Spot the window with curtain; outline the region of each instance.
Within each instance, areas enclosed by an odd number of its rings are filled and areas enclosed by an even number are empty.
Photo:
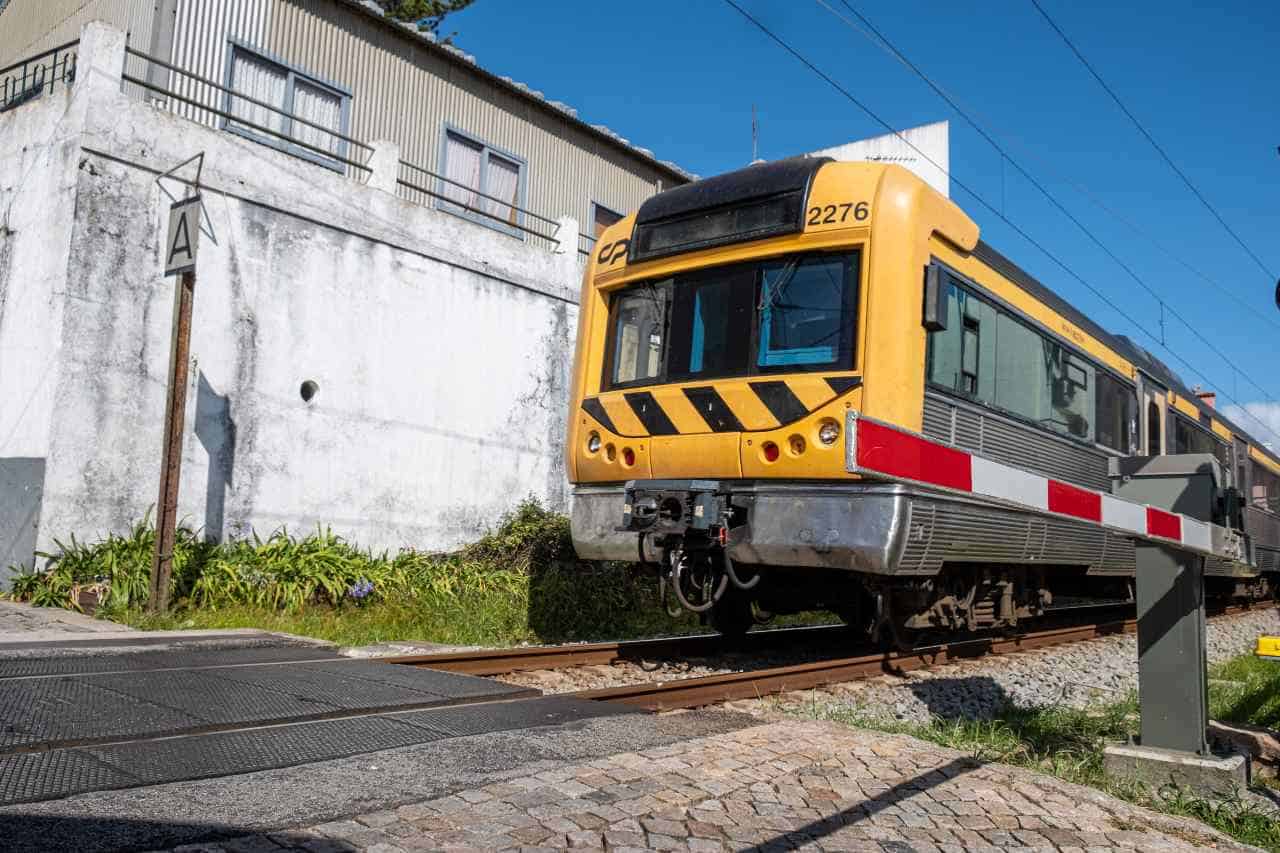
[[[444,136],[441,173],[444,179],[440,181],[441,208],[518,236],[523,234],[516,226],[521,224],[525,164],[514,156],[500,152],[479,140],[452,129],[446,129]]]
[[[311,76],[273,60],[239,43],[233,43],[230,50],[224,110],[232,116],[224,125],[230,130],[297,155],[341,170],[341,165],[327,156],[346,157],[346,143],[335,134],[345,135],[350,96]]]

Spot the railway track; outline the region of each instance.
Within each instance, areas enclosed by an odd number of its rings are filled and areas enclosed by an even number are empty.
[[[872,651],[848,656],[848,631],[841,625],[759,631],[733,642],[715,634],[647,640],[395,657],[384,659],[392,663],[482,675],[650,660],[657,658],[699,657],[727,651],[762,651],[798,643],[827,644],[843,653],[835,656],[794,664],[703,676],[653,681],[560,694],[580,699],[616,702],[655,711],[683,709],[804,690],[886,674],[899,674],[967,659],[1032,650],[1137,631],[1136,618],[1116,618],[1084,624],[1061,625],[1012,637],[977,637],[904,651]],[[1214,609],[1211,619],[1229,617],[1258,608],[1245,605]]]
[[[736,640],[730,640],[717,633],[628,641],[541,646],[436,654],[401,656],[382,658],[387,662],[482,676],[500,675],[507,673],[595,665],[608,665],[620,662],[699,657],[730,651],[763,651],[773,648],[784,648],[797,643],[830,644],[848,643],[849,633],[844,625],[770,629],[752,632]]]

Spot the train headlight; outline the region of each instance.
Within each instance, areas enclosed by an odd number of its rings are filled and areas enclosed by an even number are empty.
[[[832,445],[838,440],[840,433],[840,428],[838,423],[832,420],[827,420],[822,423],[819,429],[818,434],[819,440],[825,445]]]
[[[587,443],[587,452],[594,453],[598,452],[601,446],[601,438],[599,434],[594,431],[590,433]]]

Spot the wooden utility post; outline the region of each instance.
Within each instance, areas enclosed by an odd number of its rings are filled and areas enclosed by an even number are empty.
[[[171,206],[168,234],[165,245],[165,276],[178,275],[175,288],[167,398],[156,516],[156,543],[150,580],[149,613],[167,611],[175,540],[186,403],[192,315],[196,277],[195,265],[200,231],[200,199],[199,195],[177,202]]]

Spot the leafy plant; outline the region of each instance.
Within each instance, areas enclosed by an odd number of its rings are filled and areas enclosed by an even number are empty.
[[[14,598],[48,606],[74,606],[74,590],[98,583],[103,591],[100,612],[110,618],[147,627],[268,627],[352,644],[413,639],[438,642],[495,644],[538,640],[595,639],[697,630],[694,617],[669,618],[658,606],[653,579],[624,564],[597,566],[575,560],[567,518],[526,499],[479,540],[453,553],[435,554],[409,549],[391,555],[360,549],[324,527],[300,538],[281,528],[264,539],[257,535],[217,545],[205,543],[190,529],[180,529],[175,550],[172,615],[148,616],[140,611],[147,598],[155,532],[145,518],[125,536],[110,535],[91,545],[72,537],[45,556],[45,571],[18,576],[13,591]]]

